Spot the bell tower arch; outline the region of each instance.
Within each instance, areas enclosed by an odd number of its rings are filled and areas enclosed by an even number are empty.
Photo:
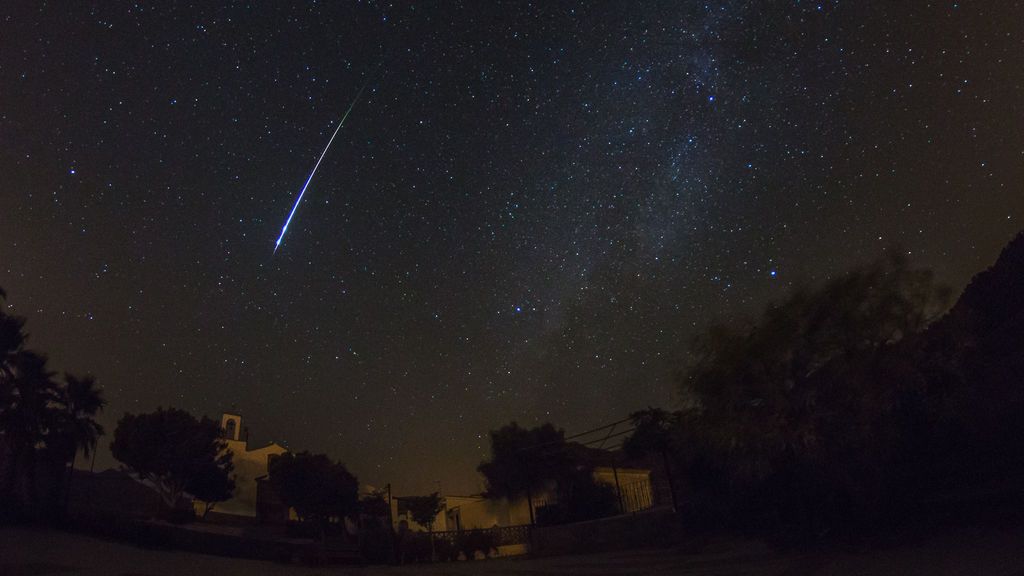
[[[238,441],[241,437],[241,416],[236,414],[227,413],[223,413],[221,420],[221,428],[223,436],[226,439]]]

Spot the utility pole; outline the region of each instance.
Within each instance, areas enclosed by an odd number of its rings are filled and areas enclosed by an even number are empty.
[[[395,563],[398,563],[399,555],[398,548],[398,544],[394,529],[394,525],[392,511],[392,489],[390,481],[386,486],[387,492],[388,516],[388,532],[390,536],[393,559]]]
[[[613,471],[617,497],[619,506],[620,514],[625,514],[621,489],[619,479],[617,472],[617,466],[613,465],[612,469]]]

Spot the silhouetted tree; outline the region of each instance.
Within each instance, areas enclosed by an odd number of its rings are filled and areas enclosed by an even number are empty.
[[[343,464],[332,461],[325,454],[296,453],[285,453],[272,460],[269,467],[269,482],[284,504],[294,509],[300,520],[314,525],[318,530],[323,541],[330,518],[342,519],[358,510],[358,481]]]
[[[434,547],[433,536],[433,528],[437,515],[443,510],[445,502],[443,498],[436,492],[423,496],[406,497],[402,499],[405,503],[410,514],[415,522],[427,528],[431,546],[431,559],[436,560]]]
[[[613,515],[620,510],[620,504],[616,488],[610,485],[596,480],[591,465],[578,464],[573,467],[571,472],[559,479],[557,488],[558,502],[554,507],[560,517],[549,518],[549,523],[577,522],[601,518]]]
[[[34,352],[22,349],[11,357],[7,368],[12,377],[9,382],[10,387],[8,400],[0,413],[0,430],[10,456],[8,489],[16,503],[23,507],[30,507],[38,498],[38,477],[39,467],[46,463],[47,448],[52,448],[54,437],[49,434],[58,426],[55,406],[58,399],[58,388],[52,373],[47,369],[45,357]]]
[[[378,488],[363,496],[359,501],[359,509],[360,513],[370,516],[379,517],[385,517],[389,515],[389,506],[387,498],[387,492]]]
[[[741,328],[713,327],[694,346],[695,361],[681,380],[687,423],[695,427],[692,436],[705,447],[705,454],[717,464],[725,492],[742,493],[772,519],[809,526],[822,521],[821,515],[855,508],[854,503],[871,495],[857,492],[869,486],[880,486],[882,467],[893,461],[891,447],[897,435],[895,423],[900,399],[921,383],[912,366],[899,364],[900,356],[889,352],[906,338],[920,332],[946,305],[947,290],[936,287],[930,271],[911,269],[902,257],[891,255],[825,283],[821,288],[798,290],[777,305],[769,307],[759,321]]]
[[[135,415],[127,412],[118,422],[110,448],[113,456],[141,479],[151,483],[167,506],[173,510],[178,504],[187,487],[207,475],[217,474],[227,478],[232,468],[232,453],[226,449],[226,443],[222,440],[218,423],[208,418],[197,419],[186,411],[173,408],[159,408],[154,412]]]
[[[7,294],[0,288],[0,496],[10,501],[22,512],[47,508],[55,511],[64,499],[60,490],[73,467],[74,454],[79,448],[90,453],[103,431],[94,418],[104,403],[93,377],[78,378],[69,375],[60,383],[48,368],[46,356],[26,348],[25,319],[5,313],[3,302]],[[47,478],[51,492],[47,506],[39,506],[39,471],[50,473]]]
[[[649,408],[645,410],[634,412],[630,417],[635,430],[623,443],[623,451],[632,458],[639,458],[652,454],[656,454],[661,458],[668,483],[673,509],[676,509],[676,496],[669,455],[674,450],[673,439],[680,424],[680,415],[656,408]]]
[[[57,406],[59,410],[60,428],[58,432],[64,435],[71,450],[70,459],[73,466],[73,458],[79,450],[88,458],[96,447],[99,437],[105,433],[103,427],[94,420],[95,416],[102,410],[106,403],[94,377],[90,375],[80,377],[65,373],[64,385],[58,394]]]
[[[228,462],[225,466],[214,462],[191,478],[185,487],[185,491],[204,503],[202,518],[206,518],[209,512],[213,510],[216,504],[231,499],[235,488],[235,483],[230,473],[233,469],[233,463]]]
[[[23,330],[25,319],[7,314],[5,304],[6,292],[0,287],[0,498],[13,500],[14,477],[15,472],[14,459],[14,442],[9,429],[10,423],[10,413],[16,398],[16,391],[14,381],[15,374],[14,369],[17,355],[23,348],[25,336]]]
[[[70,491],[70,482],[73,477],[75,458],[80,450],[87,459],[95,449],[99,438],[105,433],[103,427],[95,421],[96,414],[102,410],[106,403],[94,377],[90,375],[79,377],[65,373],[63,386],[59,389],[56,409],[58,410],[57,427],[53,434],[59,439],[54,446],[55,461],[68,468],[64,477],[67,485],[64,494],[66,506]]]
[[[531,524],[535,523],[533,499],[534,494],[571,473],[572,465],[565,449],[564,431],[557,429],[549,423],[530,429],[523,428],[514,422],[490,433],[491,447],[491,459],[480,464],[477,470],[484,476],[486,483],[485,495],[489,498],[506,498],[511,500],[524,495],[527,499]]]

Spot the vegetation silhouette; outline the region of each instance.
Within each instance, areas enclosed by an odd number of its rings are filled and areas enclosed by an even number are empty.
[[[976,277],[948,313],[949,290],[937,285],[930,271],[915,268],[894,252],[814,288],[802,288],[767,308],[759,319],[742,325],[711,327],[690,347],[692,361],[678,376],[683,407],[674,413],[657,410],[634,413],[635,433],[623,446],[634,452],[663,452],[674,468],[683,471],[683,486],[677,486],[682,516],[690,526],[744,528],[798,542],[813,542],[838,533],[865,533],[878,526],[918,521],[943,515],[951,519],[984,512],[986,505],[970,494],[986,493],[1021,506],[1019,481],[1024,475],[1024,425],[1019,417],[1024,403],[1024,234],[1007,246],[994,266]]]
[[[269,467],[269,484],[284,504],[294,509],[300,521],[313,527],[317,532],[321,541],[325,540],[328,527],[332,520],[341,520],[359,511],[358,480],[343,464],[333,461],[324,454],[312,454],[308,452],[293,453],[287,452],[271,459]]]
[[[491,458],[477,466],[488,486],[484,494],[487,498],[513,500],[526,496],[531,524],[551,525],[588,520],[612,515],[617,511],[619,504],[615,489],[594,479],[594,463],[589,459],[597,450],[566,440],[564,432],[548,423],[529,429],[523,428],[514,422],[490,432],[491,444]],[[540,506],[535,506],[535,497],[543,493],[556,497]]]
[[[202,518],[206,518],[218,503],[226,501],[233,497],[235,486],[234,478],[230,474],[230,469],[226,470],[217,462],[212,462],[201,470],[189,480],[185,487],[186,492],[203,502],[203,509]]]
[[[61,381],[47,366],[47,357],[26,347],[28,337],[25,331],[25,319],[5,312],[6,292],[0,287],[0,498],[11,504],[0,510],[1,515],[17,520],[45,518],[56,519],[65,513],[74,463],[78,451],[90,456],[104,430],[94,419],[106,404],[94,377],[66,374]]]
[[[557,429],[549,423],[530,429],[520,427],[515,421],[501,428],[490,432],[491,459],[480,464],[477,469],[484,477],[486,484],[485,496],[494,499],[506,498],[510,501],[523,496],[527,498],[531,525],[535,523],[534,496],[554,482],[569,475],[573,466],[565,450],[565,435],[563,430]]]
[[[206,417],[198,419],[186,411],[174,408],[158,408],[155,412],[139,414],[125,413],[118,423],[110,447],[112,455],[140,479],[152,485],[173,517],[177,517],[174,511],[183,506],[182,495],[191,488],[201,490],[208,496],[230,496],[229,491],[223,490],[230,483],[230,475],[233,470],[232,455],[221,435],[218,423]]]
[[[895,251],[814,287],[799,287],[750,322],[712,326],[689,345],[689,363],[676,375],[682,404],[675,411],[651,407],[631,414],[633,432],[621,446],[628,457],[654,457],[662,463],[680,521],[695,529],[736,528],[789,542],[817,542],[837,534],[866,534],[879,527],[944,518],[1024,516],[1024,417],[1024,237],[1023,233],[1008,244],[992,267],[976,276],[951,308],[949,290],[937,284],[933,272],[914,267]],[[60,506],[77,453],[92,454],[104,430],[94,419],[106,403],[94,378],[67,374],[60,379],[49,369],[46,356],[26,347],[25,320],[0,309],[0,497],[14,504],[3,511],[20,518]],[[487,498],[527,501],[531,524],[573,522],[614,513],[615,492],[595,482],[585,446],[567,440],[564,431],[549,423],[529,429],[514,422],[490,432],[491,456],[477,467],[485,480]],[[146,414],[125,414],[115,428],[111,451],[132,473],[154,487],[169,510],[179,506],[186,491],[209,503],[205,512],[232,495],[232,459],[216,422],[171,407]],[[357,478],[324,454],[285,453],[269,462],[268,485],[324,542],[329,525],[359,512],[381,521],[390,510],[381,493],[359,502]],[[414,519],[426,528],[433,544],[433,521],[444,501],[436,494],[405,500]],[[489,548],[481,531],[440,544],[443,559]],[[557,494],[558,505],[534,507],[540,494]],[[381,528],[380,556],[386,555],[391,532]]]
[[[676,447],[674,441],[675,437],[674,429],[678,424],[678,415],[660,408],[649,408],[631,414],[630,419],[635,429],[633,433],[623,441],[622,449],[629,457],[638,459],[651,455],[657,455],[661,461],[668,485],[673,510],[677,509],[676,495],[670,455]]]
[[[434,524],[437,516],[444,508],[445,502],[438,492],[434,492],[428,495],[422,496],[403,497],[403,500],[413,520],[418,524],[427,528],[428,536],[430,542],[431,556],[431,561],[436,560],[436,554],[433,533]]]

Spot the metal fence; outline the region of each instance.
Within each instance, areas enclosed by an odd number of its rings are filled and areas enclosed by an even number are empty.
[[[654,504],[650,481],[642,480],[620,486],[620,495],[623,513],[636,512],[651,509]]]

